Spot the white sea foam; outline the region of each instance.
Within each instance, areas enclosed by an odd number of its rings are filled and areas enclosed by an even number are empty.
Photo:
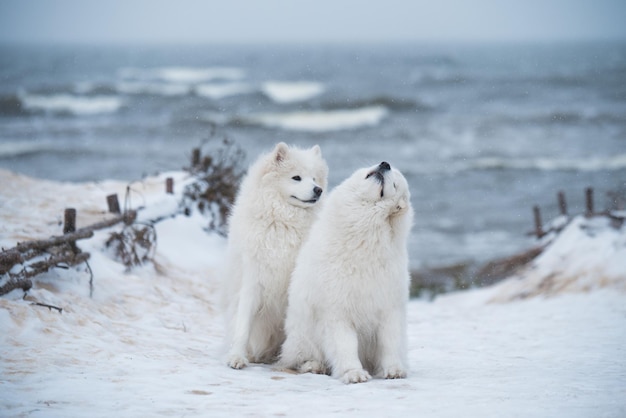
[[[280,103],[291,103],[309,100],[310,99],[320,94],[324,91],[324,87],[321,83],[305,81],[297,82],[268,81],[262,84],[261,91],[268,97],[275,102]]]
[[[614,170],[626,168],[626,154],[617,154],[612,156],[598,157],[600,156],[574,159],[575,158],[548,158],[544,157],[530,158],[513,158],[491,157],[481,158],[471,161],[463,168],[468,169],[510,169],[529,170],[552,171],[589,171]]]
[[[267,113],[251,115],[241,119],[245,123],[262,125],[262,126],[287,130],[311,132],[322,132],[354,129],[358,128],[378,125],[384,119],[388,112],[386,108],[381,106],[374,106],[356,109],[325,111],[304,111],[281,113]]]
[[[113,113],[119,110],[122,106],[123,102],[120,98],[111,96],[79,96],[67,94],[47,95],[38,95],[24,94],[19,96],[24,108],[31,110],[39,110],[47,112],[60,113],[69,113],[77,115],[89,115]]]
[[[245,75],[243,70],[236,68],[194,68],[172,67],[170,68],[163,68],[157,71],[157,73],[161,79],[172,82],[191,83],[196,83],[204,81],[221,79],[224,80],[237,80],[242,79]]]
[[[152,69],[130,68],[125,68],[120,70],[118,74],[122,79],[143,80],[160,80],[173,83],[193,84],[215,80],[239,80],[245,77],[245,73],[242,69],[227,67],[209,67],[205,68],[185,67],[161,67]]]
[[[209,83],[197,85],[194,89],[199,96],[207,97],[213,99],[221,99],[227,97],[252,93],[255,91],[254,87],[246,83],[236,82],[230,83]]]
[[[117,84],[116,88],[118,92],[126,94],[145,94],[169,96],[179,96],[188,94],[191,89],[187,84],[177,83],[142,82],[133,81],[131,82],[122,82]]]

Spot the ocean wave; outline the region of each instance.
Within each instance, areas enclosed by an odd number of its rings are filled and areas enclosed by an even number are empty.
[[[122,106],[123,102],[121,98],[113,96],[80,96],[68,94],[42,95],[22,94],[19,97],[23,107],[28,110],[33,111],[40,111],[48,113],[57,113],[79,115],[91,115],[113,113],[117,112]]]
[[[367,107],[384,107],[390,110],[396,110],[400,111],[405,110],[429,111],[434,109],[434,107],[418,101],[403,98],[388,96],[374,96],[376,97],[354,100],[332,101],[323,103],[322,107],[325,109],[335,110],[333,109],[357,109]]]
[[[48,152],[55,149],[55,144],[50,141],[8,141],[6,142],[0,142],[0,159],[7,158],[21,157],[30,155],[34,155]]]
[[[407,162],[405,170],[407,175],[421,176],[438,174],[443,175],[463,175],[469,172],[494,171],[492,172],[506,171],[562,172],[586,173],[626,170],[626,154],[618,154],[611,156],[601,156],[586,158],[531,157],[527,158],[503,157],[488,157],[448,160],[444,159],[422,160],[413,157],[414,152],[408,152],[405,156]]]
[[[74,85],[67,93],[83,95],[91,95],[108,96],[117,94],[118,90],[115,85],[107,83],[85,82],[79,82]]]
[[[327,111],[303,111],[279,113],[269,113],[255,114],[235,119],[233,122],[246,125],[258,125],[270,128],[274,128],[293,131],[312,132],[327,132],[343,130],[349,130],[374,126],[378,125],[387,115],[389,111],[385,108],[380,106],[375,106],[357,109],[347,109]]]
[[[306,101],[323,93],[324,89],[324,85],[317,82],[304,81],[294,82],[270,81],[262,83],[261,92],[264,94],[274,102],[283,104]]]
[[[453,86],[471,83],[475,81],[474,77],[469,74],[458,72],[445,68],[446,69],[426,70],[419,70],[412,73],[409,78],[413,84],[429,86]]]
[[[131,68],[124,68],[118,71],[119,77],[123,79],[151,81],[158,80],[174,83],[187,84],[195,84],[208,81],[223,80],[231,81],[243,79],[245,76],[245,71],[239,68],[223,67],[208,67],[204,68],[188,67],[162,67],[153,69]]]
[[[490,157],[486,157],[453,162],[445,165],[444,171],[458,173],[458,172],[480,170],[527,170],[544,171],[548,172],[553,171],[572,171],[583,172],[610,171],[626,169],[626,154],[619,154],[611,156],[576,158],[556,158],[546,157],[524,158]]]
[[[577,123],[582,121],[587,117],[577,112],[567,111],[556,111],[545,115],[538,116],[534,118],[536,122],[550,124],[554,123],[563,124]]]
[[[618,124],[622,124],[626,123],[626,116],[618,112],[606,111],[602,111],[559,109],[548,110],[537,112],[528,112],[515,115],[506,114],[496,115],[486,121],[487,123],[507,126],[508,125],[516,126],[521,125],[540,125],[544,126],[555,125],[597,124],[605,123]]]
[[[618,124],[626,124],[626,115],[618,112],[568,112],[555,112],[544,116],[540,116],[535,119],[536,123],[553,124],[571,124],[584,123],[599,124],[603,123]],[[533,120],[530,121],[532,124]]]
[[[233,82],[231,83],[212,83],[200,84],[194,87],[194,91],[198,96],[205,97],[216,100],[238,95],[254,93],[257,90],[252,85],[240,82]]]
[[[185,84],[177,83],[140,82],[134,81],[132,82],[121,82],[116,84],[116,91],[123,94],[136,95],[151,95],[174,96],[183,96],[189,94],[191,90],[190,86]]]
[[[0,97],[0,116],[18,116],[26,113],[23,107],[22,102],[17,95],[9,95]]]

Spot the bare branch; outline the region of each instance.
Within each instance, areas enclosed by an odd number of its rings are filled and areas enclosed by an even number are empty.
[[[0,286],[0,295],[6,294],[15,289],[21,289],[25,292],[32,288],[32,282],[30,279],[23,277],[19,278],[13,278],[6,282],[4,285]]]
[[[43,303],[37,302],[32,302],[31,305],[45,307],[49,309],[50,310],[54,309],[58,311],[60,313],[62,313],[62,308],[55,306]]]
[[[50,247],[58,246],[64,244],[69,244],[79,239],[89,238],[93,236],[93,229],[83,228],[75,232],[59,236],[54,236],[46,240],[39,240],[20,243],[12,249],[7,251],[16,250],[20,252],[25,252],[32,249],[35,250],[44,250]]]
[[[0,275],[1,275],[9,271],[14,266],[12,265],[23,263],[23,258],[19,251],[15,250],[16,249],[12,249],[5,252],[0,253]]]
[[[25,269],[17,275],[27,278],[33,277],[39,274],[46,272],[50,269],[62,263],[72,266],[79,264],[89,259],[90,255],[89,253],[84,252],[77,254],[71,252],[67,252],[62,254],[52,256],[45,260],[33,263],[26,267],[30,270]]]

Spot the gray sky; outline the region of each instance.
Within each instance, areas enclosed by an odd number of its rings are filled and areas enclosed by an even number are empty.
[[[284,42],[351,42],[433,40],[494,40],[531,40],[626,39],[626,0],[331,0],[293,1],[283,0],[171,0],[0,0],[0,42],[131,43]]]

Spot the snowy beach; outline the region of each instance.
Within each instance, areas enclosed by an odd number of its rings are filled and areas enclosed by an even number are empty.
[[[515,417],[624,417],[626,409],[626,228],[614,228],[606,218],[574,218],[533,263],[514,277],[492,287],[440,296],[432,303],[413,299],[408,306],[410,376],[402,380],[374,380],[365,384],[345,385],[327,376],[291,374],[258,364],[240,371],[227,368],[221,354],[223,327],[216,300],[226,239],[204,230],[208,220],[196,213],[169,217],[155,224],[158,242],[153,261],[127,271],[104,246],[109,234],[122,226],[97,231],[92,238],[78,241],[80,249],[89,253],[95,291],[90,298],[89,273],[84,264],[68,269],[55,269],[36,277],[26,299],[21,289],[0,297],[0,415],[21,417],[148,416],[354,416]],[[106,196],[112,193],[124,196],[126,182],[65,183],[35,179],[0,169],[0,244],[5,250],[23,241],[62,234],[63,209],[76,207],[78,228],[106,219]],[[143,205],[138,221],[146,221],[176,212],[182,187],[189,180],[186,173],[171,172],[131,184],[133,209]],[[165,177],[175,178],[175,194],[164,193]],[[32,304],[43,303],[62,308],[62,312]]]

